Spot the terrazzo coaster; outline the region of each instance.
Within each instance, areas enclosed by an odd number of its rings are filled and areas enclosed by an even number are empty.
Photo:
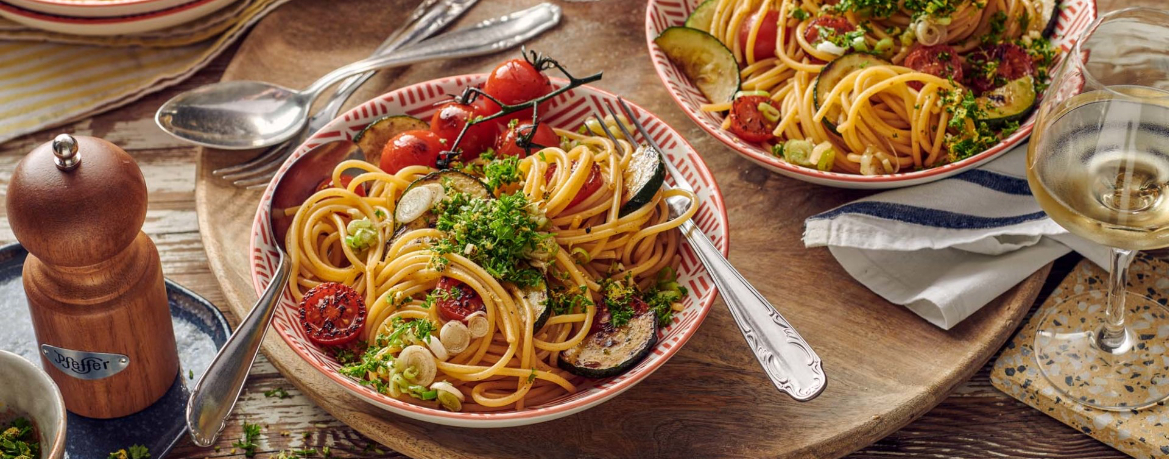
[[[1048,309],[1069,297],[1091,290],[1103,290],[1107,284],[1107,272],[1087,260],[1082,260],[1056,288],[1024,326],[1008,343],[990,373],[991,383],[1001,391],[1098,440],[1134,457],[1145,458],[1169,458],[1169,409],[1163,401],[1153,407],[1137,411],[1106,411],[1089,408],[1063,398],[1036,366],[1033,344],[1038,322]],[[1130,268],[1128,291],[1149,297],[1163,305],[1169,304],[1169,262],[1142,254]],[[1078,361],[1060,362],[1067,373],[1068,384],[1094,384],[1074,376],[1076,369],[1084,364]],[[1150,366],[1133,370],[1164,372],[1169,365],[1169,356],[1144,362]],[[1139,328],[1142,311],[1129,311],[1126,319]],[[1080,311],[1086,316],[1093,317],[1104,312],[1093,305]],[[1129,387],[1101,387],[1100,391],[1133,392]],[[1159,379],[1153,390],[1169,385],[1169,377]],[[1136,330],[1160,335],[1168,330]],[[1080,317],[1067,317],[1071,321],[1081,321]]]

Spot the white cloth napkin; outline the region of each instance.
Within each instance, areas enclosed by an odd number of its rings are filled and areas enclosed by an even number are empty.
[[[1069,233],[1046,216],[1031,194],[1025,175],[1026,143],[978,169],[931,183],[877,194],[808,218],[805,223],[804,243],[808,247],[826,246],[851,276],[890,302],[903,305],[942,329],[949,329],[1051,261],[1074,249],[1100,266],[1107,266],[1108,249]]]

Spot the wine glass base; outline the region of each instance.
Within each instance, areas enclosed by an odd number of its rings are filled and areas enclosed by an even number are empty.
[[[1145,297],[1132,293],[1126,293],[1126,332],[1129,342],[1110,352],[1099,348],[1095,336],[1104,325],[1107,293],[1103,291],[1090,291],[1071,297],[1050,309],[1040,318],[1033,346],[1036,365],[1053,387],[1065,398],[1096,409],[1119,411],[1135,410],[1155,405],[1169,397],[1169,309]]]

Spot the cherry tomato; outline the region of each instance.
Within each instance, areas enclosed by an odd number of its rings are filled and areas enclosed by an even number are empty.
[[[546,95],[554,90],[549,78],[524,59],[517,58],[503,62],[492,71],[483,87],[484,91],[504,104],[511,105],[525,102]],[[527,109],[508,115],[507,119],[531,120],[532,116],[531,110]],[[546,113],[550,102],[544,102],[538,106],[541,114]],[[489,101],[484,105],[498,112],[498,106]]]
[[[444,149],[450,150],[467,122],[479,115],[474,106],[451,102],[441,106],[433,116],[431,122],[431,130],[445,141]],[[490,123],[477,123],[468,128],[458,146],[462,154],[461,161],[469,161],[478,157],[482,152],[491,147],[496,135],[497,126]]]
[[[446,321],[457,320],[463,320],[468,316],[476,312],[485,310],[483,300],[476,291],[466,284],[453,278],[443,277],[438,282],[435,292],[438,298],[436,303],[441,317]]]
[[[326,282],[309,290],[300,303],[298,315],[300,323],[307,337],[316,344],[333,346],[345,344],[356,339],[364,327],[366,316],[366,307],[360,295],[351,288],[343,284],[334,282]]]
[[[954,81],[962,81],[963,74],[962,59],[953,48],[947,45],[935,45],[931,46],[916,46],[909,52],[902,64],[917,71],[944,78],[952,77]],[[920,82],[908,82],[911,87],[920,90],[924,85]]]
[[[499,137],[495,147],[495,151],[500,157],[505,156],[516,156],[523,157],[527,156],[527,150],[516,143],[521,135],[527,135],[531,130],[531,123],[527,124],[519,124],[507,130],[505,134]],[[536,130],[531,140],[533,145],[533,152],[542,147],[558,146],[560,142],[559,136],[547,124],[541,123],[537,125]]]
[[[760,104],[768,104],[778,112],[778,108],[772,100],[765,96],[743,96],[735,99],[730,110],[730,131],[746,141],[758,143],[773,139],[772,131],[776,128],[777,122],[767,119],[759,108]]]
[[[814,45],[820,38],[820,29],[821,27],[835,31],[835,34],[842,35],[855,30],[855,26],[845,18],[834,16],[821,16],[812,20],[806,28],[804,33],[804,37],[807,42]]]
[[[1034,62],[1028,53],[1017,45],[1010,43],[1004,43],[997,45],[990,45],[982,46],[967,56],[967,63],[970,68],[965,72],[967,84],[978,93],[993,89],[1015,79],[1034,74]]]
[[[380,162],[380,168],[389,174],[394,174],[406,167],[414,165],[421,165],[436,168],[439,155],[445,148],[437,134],[428,130],[409,130],[401,133],[391,139],[386,145],[383,150]]]
[[[779,12],[776,10],[771,10],[766,13],[763,18],[763,23],[760,27],[756,35],[756,40],[753,49],[753,57],[756,61],[772,57],[775,57],[777,38],[777,32],[779,17]],[[754,26],[758,18],[758,12],[745,21],[740,28],[738,37],[740,45],[743,49],[746,49],[750,32]]]
[[[601,175],[600,168],[594,163],[592,169],[584,184],[566,208],[571,208],[583,201],[598,191],[603,184],[603,179]],[[551,181],[557,169],[557,164],[551,164],[547,170],[545,176],[545,181]]]
[[[320,191],[332,187],[332,178],[325,178],[317,185],[316,191]],[[341,178],[341,186],[338,188],[347,188],[353,179],[353,177],[343,175]],[[354,193],[359,196],[363,197],[367,196],[364,185],[355,189]]]
[[[500,111],[500,107],[489,99],[479,95],[471,105],[474,108],[476,115],[485,117],[496,114]],[[491,125],[494,132],[498,134],[504,131],[508,121],[502,117],[481,123]]]

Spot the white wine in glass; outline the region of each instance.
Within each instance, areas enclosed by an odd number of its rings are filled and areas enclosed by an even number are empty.
[[[1169,396],[1169,309],[1145,296],[1125,291],[1128,268],[1138,251],[1169,246],[1169,12],[1137,7],[1104,14],[1082,34],[1044,97],[1028,152],[1028,180],[1040,205],[1053,220],[1072,233],[1112,248],[1108,284],[1097,283],[1103,289],[1078,292],[1042,313],[1033,345],[1035,365],[1064,398],[1095,408],[1109,410],[1133,410],[1155,405]]]

